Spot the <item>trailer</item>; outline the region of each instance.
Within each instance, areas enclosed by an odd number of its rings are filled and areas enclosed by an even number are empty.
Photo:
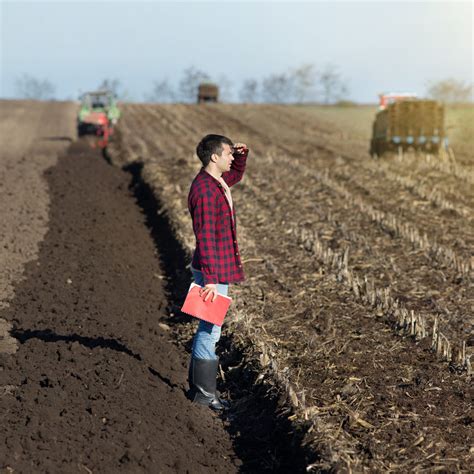
[[[444,119],[444,104],[434,100],[419,99],[410,94],[390,94],[381,96],[379,110],[374,120],[372,137],[370,147],[370,155],[375,156],[380,156],[387,152],[402,152],[412,149],[436,154],[442,147],[447,148],[448,142],[445,132]]]
[[[198,98],[197,102],[199,103],[214,102],[218,102],[219,90],[217,84],[207,83],[201,83],[198,88]]]

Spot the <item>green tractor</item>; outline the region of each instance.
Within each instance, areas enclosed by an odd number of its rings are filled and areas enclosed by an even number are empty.
[[[95,134],[102,138],[101,149],[107,145],[109,135],[112,133],[113,127],[117,122],[121,114],[114,95],[110,90],[100,90],[99,91],[87,92],[80,97],[81,101],[81,106],[77,116],[77,130],[80,137],[87,134]]]

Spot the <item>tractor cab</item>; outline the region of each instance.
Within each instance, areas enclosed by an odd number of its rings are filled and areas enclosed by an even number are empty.
[[[105,91],[85,92],[81,97],[81,110],[88,112],[107,111],[115,105],[115,100],[114,96],[110,91],[104,90]]]
[[[107,106],[108,100],[106,100],[106,97],[102,97],[98,96],[100,97],[94,97],[92,98],[93,100],[91,105],[93,109],[102,108],[106,108]]]
[[[401,93],[392,93],[385,94],[379,94],[379,110],[383,110],[387,108],[391,104],[402,101],[409,100],[415,100],[419,97],[414,93],[405,92]]]

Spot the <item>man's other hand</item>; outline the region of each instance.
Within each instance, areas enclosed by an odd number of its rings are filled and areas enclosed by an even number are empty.
[[[200,291],[200,296],[206,301],[210,298],[212,298],[210,302],[214,302],[217,297],[218,293],[216,284],[206,284]]]

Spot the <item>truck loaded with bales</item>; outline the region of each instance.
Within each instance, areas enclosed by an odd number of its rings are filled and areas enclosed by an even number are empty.
[[[419,151],[437,154],[442,148],[447,149],[448,142],[445,134],[444,117],[444,104],[434,100],[418,99],[415,94],[381,94],[379,110],[374,120],[370,151],[372,156],[380,156],[387,152],[394,151],[403,152],[409,150]]]

